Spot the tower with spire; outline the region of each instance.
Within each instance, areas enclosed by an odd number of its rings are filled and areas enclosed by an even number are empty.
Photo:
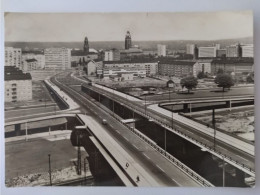
[[[127,49],[131,48],[132,44],[131,40],[131,36],[129,31],[127,31],[125,38],[125,49]]]
[[[85,53],[89,53],[89,44],[88,39],[89,38],[85,37],[83,50],[84,50]]]

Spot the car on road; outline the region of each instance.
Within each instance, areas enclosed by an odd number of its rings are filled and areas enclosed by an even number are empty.
[[[107,125],[107,120],[105,119],[103,119],[102,122],[103,125]]]

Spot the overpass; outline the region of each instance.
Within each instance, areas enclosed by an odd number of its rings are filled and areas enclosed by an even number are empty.
[[[151,109],[149,106],[146,114],[143,107],[143,101],[132,97],[125,94],[103,86],[99,86],[95,83],[93,87],[87,86],[97,93],[105,95],[108,98],[123,105],[128,108],[154,122],[172,132],[182,137],[192,143],[200,147],[204,150],[209,152],[221,159],[238,168],[244,172],[254,177],[255,177],[254,164],[254,159],[252,162],[251,160],[254,156],[254,146],[245,142],[246,147],[245,149],[241,146],[245,143],[242,141],[231,138],[232,142],[230,145],[230,137],[223,142],[222,137],[218,137],[216,144],[220,146],[215,148],[211,145],[207,142],[211,142],[213,130],[209,133],[202,132],[198,134],[198,130],[201,128],[206,128],[199,124],[194,125],[194,121],[188,121],[190,119],[185,119],[185,124],[182,120],[183,119],[178,120],[174,118],[174,117],[178,115],[174,115],[173,120],[177,125],[174,127],[170,124],[172,119],[166,114],[162,112],[158,112],[157,109]],[[239,158],[241,153],[246,156],[250,155],[249,156],[249,161],[243,157]],[[208,139],[205,141],[200,138],[201,133],[204,134],[204,138]],[[189,128],[179,128],[178,124],[184,125]],[[225,151],[218,150],[224,146]],[[231,149],[232,147],[232,152],[226,152]],[[76,78],[82,82],[82,79]],[[186,125],[187,120],[189,125]],[[236,98],[237,101],[240,98]],[[230,98],[227,99],[230,100]]]

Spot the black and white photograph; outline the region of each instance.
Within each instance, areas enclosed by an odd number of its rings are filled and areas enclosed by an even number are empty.
[[[5,30],[4,51],[4,138],[5,184],[6,188],[26,187],[83,186],[84,188],[105,186],[124,187],[232,187],[251,188],[255,186],[255,113],[253,12],[249,10],[234,11],[188,12],[118,12],[104,13],[100,12],[70,13],[29,13],[8,12],[4,13]]]

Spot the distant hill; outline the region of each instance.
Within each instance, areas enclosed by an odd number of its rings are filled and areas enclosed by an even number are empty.
[[[253,44],[253,38],[251,37],[247,37],[243,38],[231,39],[213,40],[209,40],[205,41],[201,40],[181,40],[159,41],[133,41],[133,45],[138,45],[144,50],[156,50],[157,48],[157,44],[163,44],[167,45],[167,49],[172,50],[182,50],[186,48],[186,44],[196,44],[199,46],[209,46],[218,43],[221,45],[221,48],[226,47],[226,46],[238,43],[238,42],[244,44]],[[53,47],[79,48],[79,49],[83,48],[83,41],[81,42],[5,42],[5,46],[20,48],[22,48],[22,50],[29,49],[37,48],[41,49]],[[115,48],[120,49],[124,49],[124,41],[109,41],[91,42],[90,40],[90,47],[98,50],[101,49],[110,49]]]

